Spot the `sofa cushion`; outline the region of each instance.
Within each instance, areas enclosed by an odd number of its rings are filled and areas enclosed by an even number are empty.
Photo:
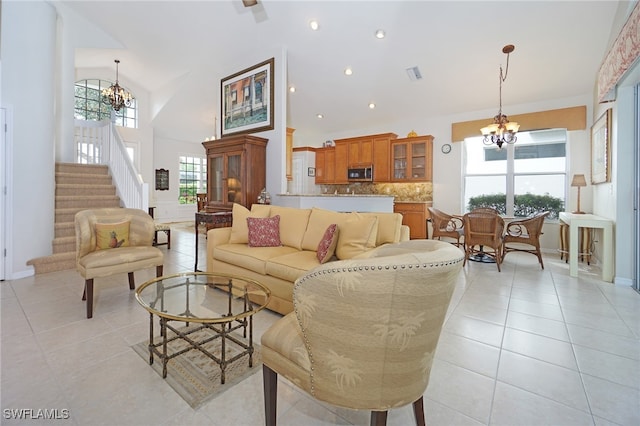
[[[337,224],[331,224],[326,230],[323,237],[318,245],[316,252],[317,252],[317,259],[321,264],[325,263],[334,255],[339,235],[339,230]]]
[[[280,227],[280,215],[275,215],[277,216],[266,218],[255,218],[249,217],[247,218],[248,230],[248,243],[249,247],[274,247],[281,246],[279,225]]]
[[[126,247],[130,246],[129,236],[130,226],[131,222],[127,220],[115,223],[95,223],[96,239],[96,250],[101,250],[122,247]]]
[[[276,206],[271,206],[270,213],[271,217],[278,215],[280,216],[280,238],[283,245],[295,248],[301,251],[302,247],[302,240],[308,225],[309,217],[312,209],[305,209]]]
[[[378,218],[378,225],[376,241],[376,246],[388,243],[396,243],[400,241],[401,228],[402,222],[402,214],[398,213],[360,213],[366,216],[374,216]]]
[[[287,246],[273,247],[250,247],[246,244],[226,244],[215,247],[213,254],[216,259],[231,264],[262,274],[266,274],[266,261],[272,258],[292,253],[299,252],[295,249]]]
[[[229,242],[233,244],[240,243],[248,244],[248,232],[247,217],[255,217],[262,218],[269,217],[269,209],[258,209],[255,211],[250,211],[245,207],[234,202],[232,211],[233,219],[231,233]]]
[[[323,237],[325,231],[330,224],[338,224],[339,228],[341,222],[349,217],[347,213],[342,213],[334,211],[317,208],[313,207],[309,217],[308,225],[303,237],[302,246],[302,250],[307,250],[316,251],[319,243]]]
[[[375,247],[378,224],[378,218],[374,216],[365,216],[359,213],[349,213],[349,217],[346,221],[339,223],[339,234],[336,252],[338,259],[350,259]]]
[[[295,283],[295,280],[305,274],[310,270],[320,265],[315,251],[307,251],[305,250],[270,258],[266,263],[266,274]]]

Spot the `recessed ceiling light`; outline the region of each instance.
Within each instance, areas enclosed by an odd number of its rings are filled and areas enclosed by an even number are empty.
[[[319,119],[320,119],[324,118],[323,114],[317,114],[316,118],[317,117]]]
[[[368,103],[370,104],[368,105],[370,109],[375,109],[376,105],[375,103],[371,102],[372,103]]]
[[[379,39],[381,39],[385,38],[385,31],[381,29],[379,29],[375,31],[375,37]]]
[[[296,89],[295,86],[290,86],[289,89],[290,92],[293,93],[297,90]]]
[[[348,76],[352,75],[353,73],[352,69],[349,67],[348,67],[344,70],[344,74]]]
[[[309,23],[310,28],[315,31],[319,29],[319,23],[315,20],[311,20]]]

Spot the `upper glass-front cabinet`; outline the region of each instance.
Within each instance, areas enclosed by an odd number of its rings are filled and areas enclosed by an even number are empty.
[[[433,136],[420,136],[408,138],[398,139],[391,141],[392,163],[392,181],[432,181],[432,152]]]

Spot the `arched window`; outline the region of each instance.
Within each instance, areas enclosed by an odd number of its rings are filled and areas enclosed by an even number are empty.
[[[85,79],[75,83],[74,115],[75,119],[86,120],[110,120],[112,110],[111,106],[102,102],[101,95],[102,90],[111,86],[113,83],[109,81],[93,79]],[[123,106],[118,112],[114,111],[115,115],[115,124],[124,127],[133,128],[137,128],[137,105],[134,98],[129,107]]]

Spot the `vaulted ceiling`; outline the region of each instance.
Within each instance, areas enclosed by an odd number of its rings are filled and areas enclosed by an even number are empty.
[[[132,81],[149,92],[159,106],[152,117],[156,135],[197,142],[212,134],[212,117],[219,108],[220,79],[239,70],[228,68],[227,63],[242,63],[242,53],[264,49],[286,49],[288,61],[288,85],[295,85],[296,93],[288,93],[287,125],[316,134],[345,132],[351,129],[396,122],[409,114],[423,117],[449,115],[498,108],[499,67],[505,65],[504,44],[514,44],[516,48],[510,59],[508,80],[503,84],[503,103],[505,107],[584,95],[593,91],[597,71],[607,48],[618,1],[291,1],[259,0],[258,6],[244,7],[241,0],[179,1],[53,1],[87,20],[94,30],[100,29],[120,45],[85,46],[75,52],[76,68],[111,67],[116,56],[121,60],[120,80]],[[410,80],[405,69],[418,66],[423,78],[417,81]],[[313,18],[319,22],[320,28],[313,32],[308,25]],[[373,37],[378,28],[387,32],[384,40]],[[353,76],[344,76],[345,67],[353,68]],[[368,107],[370,102],[377,104],[375,110]]]

